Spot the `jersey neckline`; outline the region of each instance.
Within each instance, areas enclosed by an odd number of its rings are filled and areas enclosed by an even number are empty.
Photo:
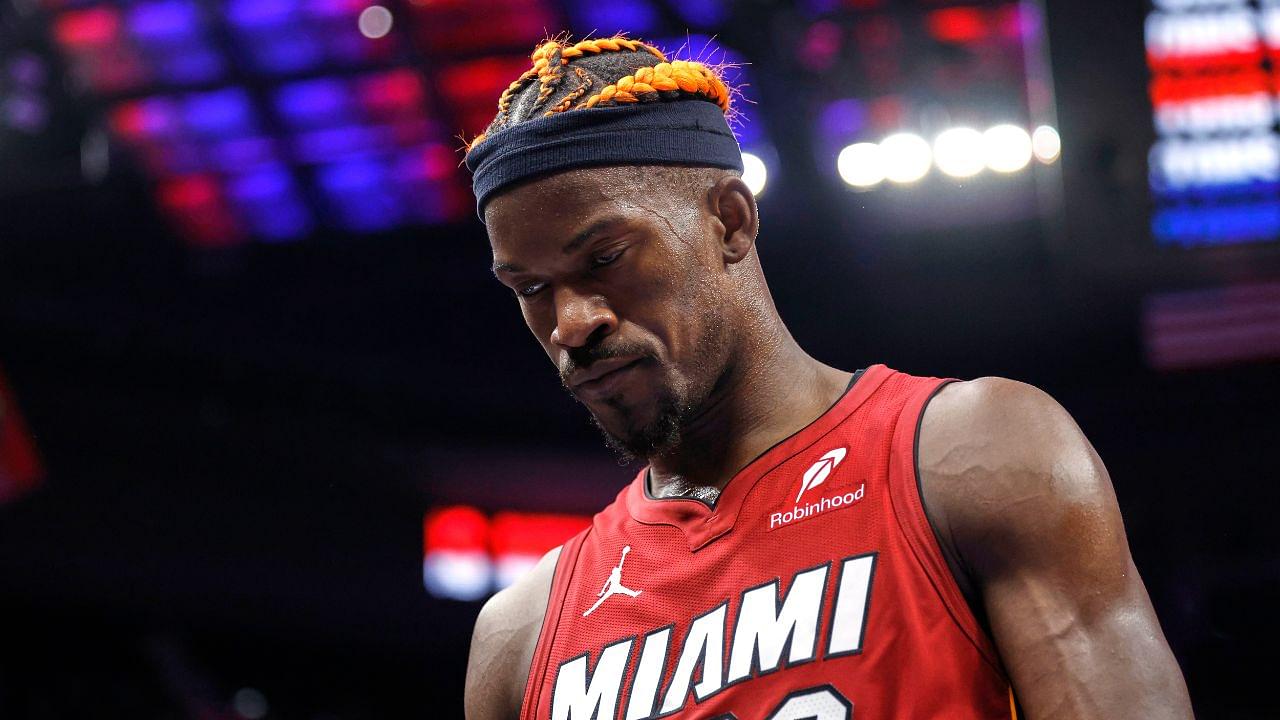
[[[893,371],[882,364],[877,364],[856,375],[851,385],[831,407],[810,423],[777,443],[750,462],[729,480],[713,507],[695,498],[655,498],[649,495],[647,485],[648,466],[643,467],[625,491],[625,503],[632,518],[642,524],[674,526],[684,533],[691,551],[696,551],[733,528],[745,498],[761,479],[780,464],[819,440],[842,422],[874,392]]]

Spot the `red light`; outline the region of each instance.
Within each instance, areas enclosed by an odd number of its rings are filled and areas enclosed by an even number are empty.
[[[361,79],[358,83],[357,91],[363,106],[372,114],[376,116],[399,114],[416,114],[421,112],[425,103],[425,94],[422,82],[414,70],[400,69]]]
[[[159,203],[177,226],[180,233],[193,244],[202,247],[220,247],[238,244],[243,238],[243,234],[224,205],[218,184],[212,177],[204,175],[194,175],[177,178],[161,184],[158,189]]]
[[[926,18],[926,28],[931,35],[940,41],[966,44],[981,41],[987,36],[989,29],[981,11],[974,8],[954,7],[931,11]]]
[[[54,36],[59,43],[69,48],[73,49],[108,45],[114,41],[119,32],[120,18],[117,9],[107,6],[100,6],[92,8],[64,13],[55,21]]]
[[[500,512],[494,518],[491,525],[490,539],[492,552],[498,556],[510,554],[540,556],[551,549],[563,543],[589,525],[591,520],[585,516],[507,512]]]
[[[1269,92],[1269,82],[1266,73],[1260,69],[1251,69],[1243,72],[1182,76],[1174,75],[1156,75],[1150,87],[1152,102],[1159,104],[1211,97],[1245,95]]]
[[[7,387],[4,375],[0,372],[0,503],[14,499],[36,487],[44,473],[31,436],[18,410],[15,400]]]
[[[464,506],[454,506],[431,511],[426,517],[424,523],[424,552],[448,550],[473,550],[483,552],[488,544],[488,521],[484,514],[475,508]]]

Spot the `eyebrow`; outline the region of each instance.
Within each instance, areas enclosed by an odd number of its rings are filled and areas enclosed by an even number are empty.
[[[578,250],[594,236],[613,226],[623,222],[624,218],[616,216],[604,218],[593,223],[585,229],[578,233],[568,242],[561,249],[562,254],[568,255]],[[515,263],[494,263],[492,270],[495,274],[501,271],[516,273],[523,272],[525,269]]]

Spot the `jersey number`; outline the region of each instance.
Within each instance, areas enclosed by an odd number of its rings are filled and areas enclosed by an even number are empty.
[[[853,705],[831,685],[822,685],[791,693],[767,716],[765,720],[851,720],[853,713]],[[736,716],[731,713],[719,716],[714,720],[737,720]]]

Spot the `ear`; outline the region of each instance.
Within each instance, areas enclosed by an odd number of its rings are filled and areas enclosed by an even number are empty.
[[[759,226],[758,210],[754,195],[739,177],[727,175],[716,182],[709,192],[709,204],[711,212],[719,222],[721,250],[726,264],[738,263],[749,254],[755,243]]]

